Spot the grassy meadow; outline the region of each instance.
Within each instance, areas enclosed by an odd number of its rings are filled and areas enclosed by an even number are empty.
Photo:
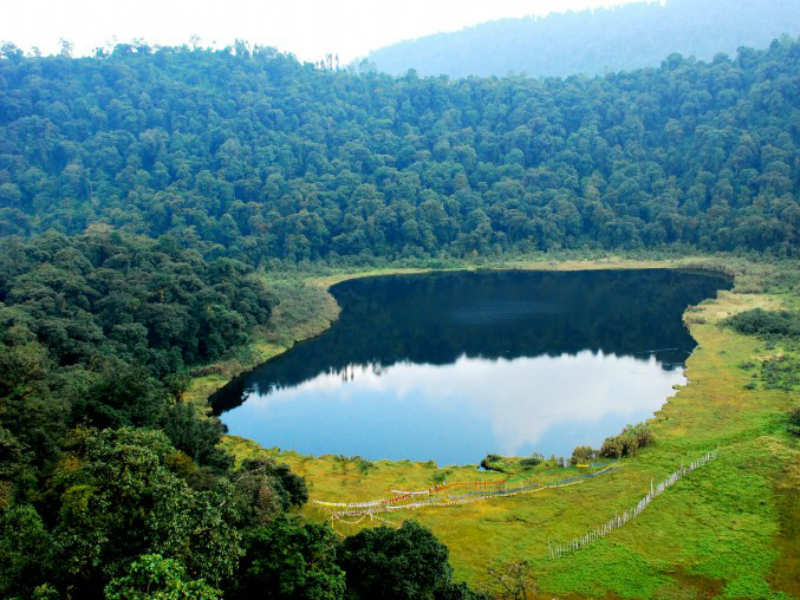
[[[490,571],[515,560],[527,560],[538,598],[800,598],[800,443],[786,433],[786,413],[798,402],[792,390],[765,386],[756,367],[762,360],[795,350],[738,334],[720,323],[729,315],[748,309],[796,306],[796,289],[764,282],[782,280],[782,267],[731,260],[685,259],[664,261],[612,259],[601,261],[526,260],[482,267],[555,269],[685,267],[718,269],[737,274],[735,288],[688,309],[683,317],[698,345],[687,361],[687,385],[678,390],[649,422],[656,443],[622,462],[617,470],[573,485],[454,506],[404,510],[371,518],[336,519],[332,527],[343,536],[367,526],[396,525],[411,517],[431,529],[449,548],[457,578],[493,593],[498,589]],[[228,435],[223,444],[239,459],[263,453],[274,457],[308,479],[312,499],[302,511],[310,520],[329,521],[331,510],[312,501],[358,502],[393,496],[396,490],[420,490],[442,482],[498,481],[523,474],[542,484],[563,479],[578,470],[545,464],[526,469],[516,458],[504,462],[506,473],[477,471],[475,465],[452,467],[405,461],[363,461],[359,457],[305,456],[276,448],[265,449],[250,441]],[[280,281],[273,287],[281,300],[271,330],[244,356],[197,372],[188,395],[198,402],[236,373],[290,347],[294,341],[320,333],[336,317],[337,308],[326,287],[350,277],[398,272],[390,270],[315,274],[304,281]],[[586,548],[554,561],[548,554],[548,541],[568,542],[636,504],[651,486],[711,449],[718,452],[717,459],[677,482],[633,521]]]

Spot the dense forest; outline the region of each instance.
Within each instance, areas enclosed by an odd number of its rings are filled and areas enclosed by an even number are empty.
[[[208,258],[228,256],[255,266],[274,258],[296,260],[358,256],[411,257],[575,248],[656,248],[678,246],[712,250],[754,249],[794,255],[798,246],[800,163],[800,43],[784,38],[763,51],[741,49],[734,58],[719,56],[707,64],[672,54],[657,68],[597,77],[475,79],[420,78],[410,71],[404,78],[324,70],[267,49],[239,47],[218,51],[123,46],[91,58],[29,57],[7,44],[0,65],[0,233],[27,236],[53,229],[71,235],[101,222],[121,232],[155,237],[169,232],[178,243]]]
[[[0,64],[0,596],[6,598],[313,598],[328,600],[382,597],[451,600],[478,596],[453,580],[446,547],[418,524],[368,530],[342,541],[327,527],[304,522],[295,512],[308,498],[307,483],[283,465],[264,459],[237,463],[218,446],[223,427],[184,401],[187,368],[217,359],[246,342],[272,315],[276,300],[264,285],[262,268],[304,260],[328,261],[458,256],[567,248],[758,250],[796,256],[800,218],[800,43],[784,38],[763,51],[747,50],[706,63],[671,55],[657,68],[593,78],[451,80],[326,70],[265,49],[242,45],[221,51],[124,45],[89,58],[27,56],[11,44],[3,44]]]
[[[452,582],[447,549],[427,530],[408,522],[399,530],[382,528],[339,540],[329,527],[306,523],[291,512],[309,499],[306,481],[273,460],[246,460],[235,466],[232,457],[217,447],[224,428],[181,399],[187,381],[184,366],[211,360],[247,340],[253,329],[267,321],[274,300],[245,264],[224,257],[206,261],[196,251],[184,249],[168,235],[156,241],[95,229],[80,235],[47,234],[29,242],[5,241],[0,259],[0,594],[3,598],[212,600],[218,598],[315,598],[327,600],[367,598],[376,578],[398,598],[477,599],[467,587]]]
[[[454,32],[437,34],[394,44],[368,53],[365,65],[395,75],[403,75],[412,67],[421,75],[446,75],[453,77],[505,75],[522,73],[536,77],[604,74],[608,72],[658,66],[666,55],[675,52],[701,60],[712,60],[719,52],[733,54],[741,47],[764,47],[783,34],[800,35],[800,6],[792,0],[754,0],[747,2],[732,0],[668,0],[664,2],[639,2],[607,8],[492,21]]]

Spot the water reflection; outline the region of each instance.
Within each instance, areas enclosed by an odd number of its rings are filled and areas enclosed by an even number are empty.
[[[683,382],[682,363],[695,344],[679,320],[685,307],[730,285],[720,278],[669,271],[638,272],[530,273],[454,273],[442,275],[380,278],[348,282],[333,289],[343,309],[340,320],[320,338],[307,342],[229,385],[211,400],[231,432],[265,444],[313,454],[333,453],[378,458],[434,460],[441,464],[478,462],[486,453],[567,455],[578,444],[600,445],[603,438],[652,415],[672,392],[672,386]]]
[[[489,452],[523,456],[540,449],[567,457],[574,446],[585,443],[600,445],[603,435],[649,417],[671,393],[672,385],[684,383],[681,368],[666,369],[653,357],[648,360],[585,351],[572,355],[490,359],[461,357],[448,366],[401,362],[386,368],[376,365],[348,365],[339,372],[322,373],[298,385],[250,396],[245,404],[224,416],[228,426],[240,435],[285,448],[297,448],[312,454],[334,453],[391,459],[436,460],[440,465],[473,462]]]

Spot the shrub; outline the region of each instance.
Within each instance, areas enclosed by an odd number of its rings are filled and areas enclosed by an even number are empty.
[[[574,449],[569,462],[573,465],[589,462],[596,457],[597,452],[589,446],[579,446]]]
[[[796,436],[800,436],[800,407],[796,407],[790,412],[789,417],[789,423],[787,428],[790,433]]]
[[[625,456],[634,456],[639,448],[650,446],[653,442],[652,434],[646,424],[639,424],[634,426],[627,426],[621,434],[607,438],[604,442],[600,450],[600,455],[606,457],[619,458]]]
[[[519,462],[521,466],[526,467],[533,467],[537,466],[542,463],[544,459],[543,455],[534,452],[531,456],[520,460]]]
[[[724,324],[732,327],[740,333],[765,337],[777,336],[786,337],[795,337],[800,336],[800,312],[780,311],[769,311],[757,308],[736,314],[725,320]]]
[[[286,464],[278,464],[270,458],[244,459],[239,469],[235,472],[233,480],[236,493],[236,499],[243,518],[248,522],[256,526],[273,521],[276,516],[292,507],[299,508],[308,501],[308,488],[304,478],[292,472]]]
[[[800,362],[792,356],[783,355],[777,357],[768,359],[763,361],[761,367],[761,377],[765,388],[770,389],[792,390],[800,385]]]
[[[504,472],[504,469],[500,466],[496,464],[502,460],[502,457],[496,454],[489,454],[481,461],[480,466],[487,470],[491,470],[499,472]]]
[[[362,476],[366,476],[372,470],[377,468],[375,464],[371,461],[358,457],[356,461],[356,467],[358,471]]]
[[[624,446],[619,436],[608,437],[603,443],[600,450],[600,455],[604,457],[615,458],[620,458],[623,454]]]
[[[451,472],[450,470],[437,470],[432,474],[431,478],[432,482],[436,485],[441,485],[446,481],[447,477]]]

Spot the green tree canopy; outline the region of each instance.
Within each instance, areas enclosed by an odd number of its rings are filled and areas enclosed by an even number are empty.
[[[223,597],[220,591],[208,585],[202,580],[189,580],[182,564],[172,559],[166,559],[156,553],[142,556],[130,565],[127,575],[112,580],[105,588],[105,600],[219,600]]]

